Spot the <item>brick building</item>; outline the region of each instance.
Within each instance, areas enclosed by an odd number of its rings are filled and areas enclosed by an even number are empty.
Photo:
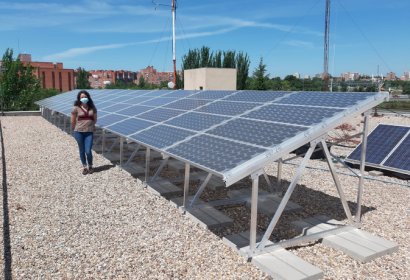
[[[388,72],[390,73],[387,73],[386,79],[389,80],[395,80],[396,78],[396,73],[392,72]]]
[[[61,92],[70,91],[74,89],[74,69],[63,69],[63,63],[44,62],[32,61],[30,54],[20,54],[20,60],[25,68],[29,62],[30,66],[33,70],[33,72],[37,79],[42,78],[41,82],[40,84],[41,88],[51,89],[53,88],[57,89]],[[0,63],[1,66],[1,60]]]
[[[136,72],[136,79],[135,83],[138,84],[139,82],[140,77],[143,76],[146,82],[149,83],[155,84],[159,86],[162,81],[164,81],[169,82],[174,80],[174,75],[173,71],[171,72],[156,72],[158,71],[152,67],[154,66],[149,66],[145,69],[141,69],[140,72]],[[182,71],[177,71],[177,75],[182,76]]]
[[[342,73],[341,75],[341,79],[344,79],[346,81],[353,81],[358,79],[359,75],[359,73],[355,72],[345,72],[347,73]]]

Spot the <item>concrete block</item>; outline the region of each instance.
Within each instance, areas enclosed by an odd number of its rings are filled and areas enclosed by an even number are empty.
[[[369,172],[369,176],[375,177],[384,176],[384,173],[380,171],[373,170]]]

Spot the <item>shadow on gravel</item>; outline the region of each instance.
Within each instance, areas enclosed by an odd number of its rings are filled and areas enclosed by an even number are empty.
[[[1,122],[0,124],[0,130],[1,146],[2,152],[1,150],[2,160],[2,180],[3,202],[3,229],[4,251],[4,264],[5,262],[4,271],[4,280],[12,280],[11,268],[12,260],[10,240],[10,227],[9,222],[8,199],[7,180],[5,154],[3,135],[2,132]]]
[[[99,172],[105,171],[115,167],[117,165],[111,164],[113,165],[106,165],[95,167],[93,167],[94,173]]]

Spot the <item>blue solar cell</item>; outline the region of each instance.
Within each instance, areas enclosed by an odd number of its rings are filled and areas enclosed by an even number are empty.
[[[236,101],[253,102],[264,103],[273,101],[290,93],[291,92],[283,92],[263,91],[243,91],[223,99],[225,100]]]
[[[203,134],[203,135],[196,136],[169,149],[166,152],[188,161],[220,173],[226,172],[267,151],[266,149],[255,147],[226,140]]]
[[[238,91],[203,91],[189,97],[189,98],[200,99],[205,99],[214,100],[218,99],[223,98]]]
[[[165,123],[167,124],[179,127],[198,131],[202,131],[229,119],[229,118],[225,117],[205,114],[195,113],[189,113],[175,118]]]
[[[230,116],[234,116],[242,114],[249,110],[251,110],[258,106],[262,105],[261,104],[253,103],[231,102],[225,101],[217,101],[205,106],[204,106],[194,111],[215,114],[225,115]]]
[[[213,101],[208,100],[188,99],[182,99],[167,105],[163,107],[168,108],[184,110],[191,110],[197,108],[206,104]]]
[[[384,163],[383,166],[390,167],[403,170],[410,171],[410,136],[409,134],[397,148]]]
[[[308,107],[298,106],[298,107],[287,105],[267,105],[249,113],[242,116],[244,118],[248,118],[255,119],[278,122],[301,125],[308,126],[313,126],[319,124],[327,119],[331,118],[343,112],[345,109],[327,108],[322,108]]]
[[[104,127],[106,127],[115,123],[123,120],[128,118],[128,117],[115,114],[110,114],[103,117],[97,119],[97,126]],[[98,117],[98,112],[97,115]]]
[[[273,103],[281,104],[302,105],[316,106],[331,107],[337,107],[342,108],[351,107],[356,105],[360,102],[374,96],[376,94],[371,92],[367,93],[341,92],[297,92],[287,97]]]
[[[125,120],[106,127],[108,129],[113,132],[126,136],[137,133],[138,132],[149,127],[154,125],[155,123],[142,120],[133,118],[131,118]]]
[[[141,105],[150,106],[152,106],[157,107],[162,106],[175,101],[179,99],[175,98],[169,98],[160,97],[141,103]]]
[[[396,126],[380,124],[368,135],[368,139],[366,153],[366,162],[376,164],[381,164],[382,162],[392,150],[400,141],[410,129],[409,127]],[[350,159],[360,161],[361,157],[361,151],[362,143],[347,157]]]
[[[154,109],[151,107],[143,106],[139,105],[135,105],[130,107],[129,107],[125,109],[118,111],[117,114],[125,115],[130,116],[135,116],[145,112]]]
[[[121,110],[131,106],[130,104],[123,104],[119,103],[121,104],[117,104],[107,107],[104,108],[104,111],[113,113]]]
[[[183,140],[190,136],[194,135],[195,133],[184,130],[171,127],[164,125],[159,125],[138,133],[131,135],[130,138],[154,148],[161,149],[165,149],[165,148],[173,145],[178,142]]]
[[[244,142],[269,148],[275,147],[283,142],[292,138],[309,129],[304,127],[295,126],[280,124],[249,120],[238,118],[205,132],[206,133]]]
[[[158,122],[162,122],[174,117],[175,117],[184,113],[184,111],[167,109],[161,108],[159,108],[140,115],[137,117],[140,118],[152,121]]]

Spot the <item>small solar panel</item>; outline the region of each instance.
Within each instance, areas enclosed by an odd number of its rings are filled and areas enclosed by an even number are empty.
[[[137,131],[139,131],[147,128],[154,125],[155,123],[138,119],[132,118],[124,120],[106,127],[108,129],[112,131],[120,134],[126,136],[133,134]]]
[[[194,111],[215,114],[231,116],[234,116],[239,115],[245,113],[245,112],[253,109],[258,106],[261,106],[261,104],[253,103],[231,102],[225,101],[217,101],[205,106],[204,106]]]
[[[129,137],[137,141],[145,144],[154,148],[161,149],[165,149],[165,148],[185,139],[190,136],[194,135],[195,133],[185,130],[179,129],[172,127],[164,125],[159,125],[135,134]]]
[[[206,114],[196,113],[188,113],[175,118],[165,123],[171,125],[178,127],[189,129],[197,131],[201,131],[209,128],[215,125],[222,123],[224,121],[229,120],[229,118],[225,117]]]
[[[137,117],[140,118],[156,122],[162,122],[174,117],[175,117],[184,113],[184,111],[167,109],[163,108],[159,108],[142,114]]]
[[[407,133],[410,129],[409,127],[398,126],[379,124],[368,136],[367,142],[366,157],[366,162],[378,165],[382,163],[392,150],[401,140]],[[361,152],[362,144],[358,144],[360,145],[348,156],[348,159],[360,161],[361,157]]]
[[[403,140],[402,142],[383,164],[383,166],[385,166],[403,170],[408,171],[410,171],[410,135],[407,135]]]
[[[139,105],[135,105],[130,107],[129,107],[125,109],[118,111],[117,114],[119,114],[129,116],[135,116],[145,112],[154,109],[151,107]]]
[[[210,100],[206,100],[190,99],[182,99],[167,105],[163,107],[168,108],[184,110],[190,110],[195,109],[201,106],[205,105],[210,102],[212,102]]]

